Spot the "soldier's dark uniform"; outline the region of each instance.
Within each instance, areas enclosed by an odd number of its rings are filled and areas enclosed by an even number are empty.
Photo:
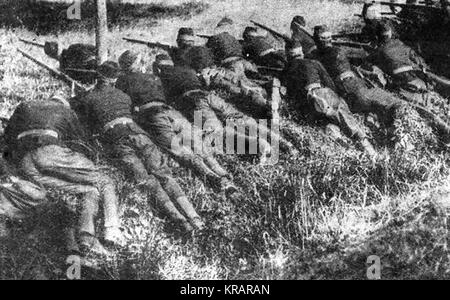
[[[84,83],[92,83],[95,79],[95,72],[82,72],[81,70],[93,71],[97,69],[96,48],[94,45],[84,44],[74,44],[65,49],[59,55],[59,45],[55,42],[46,42],[44,50],[47,55],[60,61],[60,69],[75,80],[78,80]]]
[[[230,34],[226,32],[222,32],[222,33],[215,35],[208,39],[206,46],[211,49],[215,59],[216,65],[223,67],[232,71],[236,73],[240,76],[247,76],[252,79],[260,79],[257,66],[243,58],[243,49],[241,43],[234,37]]]
[[[249,103],[237,103],[247,111],[251,111],[259,115],[268,115],[271,111],[271,102],[268,98],[267,93],[263,88],[250,80],[244,75],[235,72],[224,67],[218,67],[214,66],[214,62],[210,52],[205,47],[194,47],[187,52],[187,65],[196,71],[203,85],[212,90],[217,89],[224,90],[236,98],[243,99]]]
[[[257,29],[252,27],[248,27],[244,32],[242,46],[243,44],[243,53],[246,59],[252,61],[259,66],[277,69],[283,69],[286,63],[286,56],[284,50],[276,49],[272,42],[266,37],[257,35]],[[278,74],[276,71],[264,70],[263,68],[264,74]]]
[[[306,58],[309,58],[311,53],[315,50],[317,49],[315,42],[312,36],[305,30],[306,23],[303,17],[301,16],[298,16],[294,17],[291,23],[291,30],[292,34],[291,38],[295,41],[299,43],[302,47]]]
[[[390,34],[392,30],[390,26],[383,25],[378,28],[378,35],[381,43],[374,53],[368,59],[368,61],[380,67],[384,72],[390,76],[395,87],[403,97],[412,102],[426,105],[435,95],[431,95],[429,91],[430,87],[423,78],[422,72],[418,70],[427,65],[420,56],[411,48],[406,45],[401,41],[397,39],[393,39]]]
[[[207,150],[204,144],[203,135],[200,129],[194,126],[180,113],[167,104],[166,98],[161,80],[154,75],[137,72],[133,70],[126,70],[125,74],[120,77],[115,86],[130,96],[137,116],[136,120],[140,126],[148,132],[155,143],[167,153],[184,166],[194,170],[198,175],[209,180],[223,185],[228,184],[227,173]],[[184,139],[176,142],[180,136]],[[196,151],[199,146],[201,151]],[[130,56],[131,54],[123,54]]]
[[[226,101],[215,94],[206,90],[193,69],[176,67],[163,66],[159,75],[162,81],[168,97],[176,108],[186,114],[187,118],[196,125],[202,128],[205,132],[210,132],[213,137],[235,136],[252,144],[257,145],[259,141],[261,151],[264,156],[271,152],[271,148],[267,141],[246,135],[239,132],[236,133],[234,127],[224,126],[228,121],[239,120],[243,122],[243,125],[254,126],[253,128],[257,128],[257,122],[253,119],[246,116]],[[201,117],[201,125],[196,123],[198,117]],[[262,132],[264,128],[259,128]],[[264,132],[260,134],[268,133]]]
[[[111,152],[111,156],[119,161],[124,168],[132,174],[135,180],[153,196],[155,201],[171,219],[188,231],[192,231],[191,221],[193,226],[199,228],[203,226],[200,218],[195,211],[181,188],[174,178],[167,164],[166,158],[152,141],[147,133],[133,121],[132,111],[132,101],[128,95],[113,87],[117,78],[118,66],[114,63],[108,62],[99,67],[99,71],[102,77],[94,90],[78,99],[79,103],[78,109],[87,119],[92,130],[100,134],[101,141]],[[184,211],[186,217],[178,210],[174,203],[178,204]]]
[[[24,103],[19,105],[15,111],[5,131],[5,138],[14,160],[18,165],[21,172],[33,181],[45,187],[83,196],[81,204],[81,209],[79,223],[79,229],[81,246],[88,250],[98,242],[94,239],[95,233],[95,219],[98,209],[98,203],[101,197],[104,201],[103,209],[104,213],[105,239],[114,242],[114,235],[118,233],[120,222],[118,214],[118,197],[115,190],[114,182],[97,168],[94,163],[81,153],[70,149],[77,143],[84,140],[84,134],[81,126],[74,112],[66,106],[52,102],[45,102],[41,103]],[[112,237],[108,237],[110,233]]]
[[[227,69],[220,67],[218,68],[213,65],[212,59],[207,51],[203,51],[195,47],[190,50],[194,53],[188,56],[192,58],[188,65],[195,71],[198,79],[202,84],[203,88],[210,90],[224,90],[234,96],[242,96],[251,98],[250,104],[253,114],[257,111],[258,107],[264,110],[270,110],[270,113],[278,114],[278,107],[280,103],[281,99],[275,99],[272,101],[266,100],[262,95],[262,88],[251,86],[249,81],[244,77],[237,74]],[[223,99],[213,94],[209,96],[210,100],[207,109],[219,116],[220,121],[224,123],[229,119],[241,120],[246,126],[251,127],[257,126],[256,120],[243,113],[233,105],[229,104]],[[292,154],[296,153],[296,151],[291,143],[276,133],[272,132],[265,126],[259,125],[258,128],[260,136],[270,136],[278,141],[282,147]],[[200,103],[195,109],[205,111],[205,105]],[[262,148],[271,148],[261,139],[259,139]],[[194,76],[194,72],[189,72],[185,76]],[[242,87],[248,84],[248,88]],[[273,87],[274,90],[279,87]]]
[[[368,143],[365,131],[360,126],[350,111],[345,101],[335,93],[336,88],[333,81],[321,63],[314,60],[304,59],[300,56],[291,58],[284,72],[283,81],[287,89],[288,97],[296,109],[315,119],[322,118],[330,121],[341,127],[344,133],[360,142],[369,153],[373,150],[372,146]],[[288,50],[301,46],[295,42],[286,46]]]
[[[2,176],[2,182],[0,185],[0,237],[4,237],[8,235],[5,224],[7,220],[18,221],[18,222],[22,221],[36,211],[36,209],[47,204],[48,200],[46,196],[46,190],[35,184],[17,177],[13,173],[10,166],[2,156],[0,156],[0,176]]]
[[[369,89],[364,81],[354,73],[350,61],[347,56],[347,51],[343,48],[333,46],[325,40],[321,41],[320,34],[328,32],[325,27],[316,28],[316,38],[318,45],[318,50],[314,51],[314,57],[321,62],[333,79],[340,95],[347,99],[350,109],[354,112],[370,113],[375,112],[381,117],[388,117],[385,115],[394,115],[396,110],[402,105],[402,101],[384,90],[376,87]]]

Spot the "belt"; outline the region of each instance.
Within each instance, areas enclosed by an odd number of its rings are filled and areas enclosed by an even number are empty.
[[[270,48],[272,49],[268,49],[260,53],[259,56],[261,57],[265,56],[269,54],[278,51],[274,48]]]
[[[348,71],[344,72],[338,76],[338,77],[340,81],[344,81],[346,79],[351,78],[355,78],[356,76],[354,72],[352,71]]]
[[[124,125],[134,123],[134,122],[131,118],[125,117],[119,117],[121,118],[117,118],[107,123],[104,127],[104,131],[106,132],[114,128],[115,126],[120,125]]]
[[[161,107],[166,106],[166,104],[162,102],[151,102],[139,107],[134,108],[136,112],[142,112],[153,107]]]
[[[183,93],[182,97],[188,97],[192,96],[192,94],[198,93],[202,92],[200,93],[205,93],[205,91],[201,89],[196,89],[188,91],[184,93]]]
[[[392,71],[393,75],[396,75],[410,71],[412,71],[415,69],[411,66],[405,66],[398,68]]]
[[[317,89],[322,88],[322,85],[319,83],[314,83],[312,84],[311,84],[305,87],[305,89],[308,93],[312,91],[313,90]]]
[[[17,136],[17,140],[19,140],[29,136],[49,136],[58,139],[59,137],[58,133],[57,132],[53,130],[35,129],[36,130],[31,130],[23,132]]]

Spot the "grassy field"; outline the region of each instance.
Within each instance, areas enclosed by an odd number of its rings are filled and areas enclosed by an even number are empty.
[[[383,279],[449,278],[449,261],[446,244],[446,218],[435,202],[449,197],[449,157],[445,147],[439,144],[433,133],[418,119],[412,118],[409,124],[415,149],[407,153],[400,149],[396,151],[374,141],[386,158],[373,164],[352,146],[338,143],[314,128],[302,123],[292,129],[296,134],[294,139],[302,155],[296,158],[282,157],[281,163],[273,167],[258,167],[232,156],[220,158],[248,197],[237,204],[215,193],[182,169],[174,166],[181,183],[201,214],[207,220],[208,230],[191,238],[178,237],[166,231],[166,222],[156,217],[149,208],[147,196],[135,191],[132,184],[115,169],[110,167],[99,152],[96,160],[105,166],[117,181],[122,199],[123,222],[128,240],[127,248],[100,272],[84,272],[82,278],[131,279],[366,279],[368,256],[376,255],[381,258]],[[191,26],[198,32],[209,34],[221,17],[228,16],[236,21],[235,32],[238,36],[251,18],[287,33],[290,20],[296,14],[304,14],[309,26],[326,23],[335,31],[359,26],[358,21],[353,15],[360,12],[362,6],[350,1],[272,0],[240,0],[218,1],[209,0],[188,4],[173,0],[169,4],[157,5],[160,14],[123,25],[119,22],[112,24],[109,47],[111,59],[115,59],[127,48],[137,48],[144,52],[148,69],[157,51],[124,43],[120,37],[130,36],[173,44],[178,27]],[[44,61],[51,62],[41,51],[21,44],[18,37],[40,40],[57,40],[65,46],[78,42],[94,42],[87,20],[82,21],[48,34],[38,36],[36,32],[19,27],[0,29],[0,73],[4,75],[0,85],[0,116],[9,116],[20,101],[43,100],[59,88],[69,93],[68,88],[16,52],[18,46]],[[0,255],[1,263],[0,278],[18,279],[31,278],[65,279],[64,260],[49,228],[56,227],[51,215],[46,222],[43,216],[36,231],[18,230],[14,239],[1,244]],[[55,194],[54,201],[62,200],[62,196]]]

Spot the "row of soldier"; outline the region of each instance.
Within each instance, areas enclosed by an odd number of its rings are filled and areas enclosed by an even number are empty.
[[[415,52],[393,36],[392,27],[386,22],[378,22],[372,37],[377,44],[376,50],[368,55],[365,50],[351,50],[333,45],[332,35],[325,26],[317,26],[312,37],[306,32],[304,19],[298,15],[291,23],[292,36],[282,51],[276,49],[269,38],[254,27],[246,28],[243,41],[239,41],[228,32],[227,27],[232,21],[224,18],[216,28],[221,32],[208,38],[207,46],[196,46],[194,32],[189,28],[180,29],[177,40],[178,47],[167,48],[168,55],[158,54],[153,65],[153,73],[140,72],[140,55],[132,51],[123,52],[117,63],[109,61],[96,68],[96,87],[69,100],[60,95],[53,96],[48,101],[20,103],[4,130],[9,162],[2,162],[4,173],[9,174],[7,183],[1,186],[0,203],[3,228],[6,220],[23,219],[30,210],[48,202],[45,189],[54,189],[81,196],[80,207],[76,221],[67,223],[67,249],[79,253],[108,253],[107,246],[121,246],[124,242],[120,227],[119,200],[114,181],[97,166],[80,145],[89,143],[90,136],[96,135],[106,150],[106,155],[120,166],[167,216],[184,231],[201,230],[205,225],[169,168],[167,159],[172,158],[204,180],[206,184],[230,197],[238,199],[242,196],[231,175],[219,162],[214,151],[195,151],[195,143],[200,141],[206,149],[213,149],[210,144],[214,137],[228,135],[244,135],[244,139],[258,143],[262,164],[273,151],[273,140],[277,140],[287,157],[294,157],[299,153],[290,141],[270,128],[257,125],[261,136],[270,136],[271,140],[251,136],[226,125],[228,119],[238,120],[248,126],[255,126],[257,118],[271,118],[281,101],[280,94],[285,94],[289,107],[311,121],[320,119],[331,126],[337,127],[356,142],[373,160],[378,155],[354,113],[375,114],[388,125],[394,126],[396,118],[407,118],[407,110],[418,109],[442,135],[444,141],[449,137],[446,122],[418,105],[438,95],[430,93],[416,66],[426,65]],[[393,80],[391,92],[375,85],[369,86],[355,70],[354,64],[361,66],[360,73],[368,77],[381,74],[372,67],[377,66]],[[96,232],[95,219],[101,206],[104,215],[102,240]],[[181,142],[178,138],[183,131],[183,137],[191,135],[193,143]],[[10,169],[18,169],[27,181],[21,179]],[[222,98],[216,90],[224,91],[233,97]],[[201,116],[201,125],[194,124],[196,114]]]

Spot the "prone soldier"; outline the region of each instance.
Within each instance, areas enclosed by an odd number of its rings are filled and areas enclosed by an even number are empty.
[[[113,246],[121,246],[123,242],[123,237],[120,230],[120,222],[118,208],[119,203],[114,183],[110,178],[101,172],[97,166],[83,154],[74,147],[85,139],[83,130],[75,113],[71,110],[68,102],[62,96],[55,96],[47,101],[37,103],[23,103],[18,106],[10,120],[5,132],[5,139],[9,149],[13,155],[12,159],[18,165],[21,172],[29,179],[47,188],[51,188],[73,194],[82,196],[80,216],[78,222],[78,239],[80,250],[84,253],[93,252],[99,254],[107,253],[106,249],[102,246],[96,236],[95,225],[95,218],[98,212],[99,200],[103,197],[104,227],[104,241]]]
[[[111,157],[118,160],[123,168],[132,175],[141,187],[153,197],[158,207],[186,232],[190,232],[194,229],[202,229],[204,225],[202,220],[173,176],[167,164],[166,156],[162,154],[146,132],[134,122],[132,114],[132,102],[129,96],[118,89],[114,88],[118,77],[119,67],[115,62],[106,62],[99,67],[98,81],[96,88],[87,95],[82,95],[76,99],[80,113],[88,119],[90,129],[100,135],[100,139],[105,147],[110,150]]]
[[[123,74],[117,80],[116,87],[131,97],[132,103],[135,108],[136,119],[139,125],[148,132],[153,140],[163,151],[167,153],[182,165],[193,170],[197,174],[201,177],[220,186],[226,192],[232,191],[235,187],[228,178],[230,174],[223,168],[222,168],[213,155],[208,153],[204,144],[203,134],[200,129],[192,125],[184,116],[169,105],[165,95],[161,80],[156,75],[139,72],[135,64],[138,55],[130,51],[126,51],[120,56],[119,61]],[[169,62],[173,64],[169,57],[164,55],[158,55],[157,60],[161,64]],[[192,141],[176,139],[181,135],[183,138],[187,139],[192,137]],[[201,147],[200,151],[196,152],[194,147]],[[193,147],[192,142],[200,144]]]
[[[424,60],[411,48],[398,39],[393,38],[392,27],[388,24],[379,24],[377,31],[377,36],[379,41],[379,45],[375,52],[368,59],[369,62],[374,64],[381,68],[391,78],[392,82],[393,88],[399,92],[401,96],[410,102],[426,106],[441,97],[437,93],[431,92],[433,88],[422,70],[428,68]]]
[[[260,69],[261,73],[271,75],[271,74],[278,75],[279,71],[285,68],[286,58],[284,50],[278,50],[268,38],[259,34],[257,27],[246,27],[243,34],[243,41],[242,41],[244,56],[251,61],[253,61]]]
[[[286,44],[286,48],[288,59],[288,64],[284,72],[283,82],[287,89],[287,93],[289,100],[293,103],[295,108],[308,113],[315,118],[319,117],[330,121],[339,126],[344,133],[358,141],[360,146],[364,149],[371,158],[375,158],[376,152],[367,137],[365,132],[350,111],[345,101],[336,94],[336,88],[333,81],[321,63],[315,60],[305,59],[301,45],[297,40]]]
[[[380,120],[384,120],[387,124],[397,124],[400,122],[395,122],[393,116],[401,117],[400,109],[405,110],[405,103],[400,99],[380,88],[376,87],[369,88],[363,80],[355,74],[350,61],[344,48],[333,46],[330,33],[326,26],[316,26],[314,36],[319,49],[313,53],[315,58],[320,61],[327,70],[334,82],[340,95],[346,99],[352,112],[365,114],[376,113]]]
[[[197,75],[194,69],[188,68],[173,67],[166,65],[162,65],[157,60],[155,68],[160,70],[158,74],[162,80],[166,92],[176,108],[185,113],[189,120],[196,124],[196,117],[201,115],[201,124],[196,125],[209,132],[210,132],[214,138],[223,138],[224,134],[228,137],[237,135],[239,139],[244,140],[251,144],[255,145],[259,143],[261,152],[261,163],[265,164],[268,154],[272,152],[270,144],[264,139],[259,139],[255,136],[249,136],[239,132],[235,133],[235,128],[228,126],[229,121],[239,121],[240,124],[250,128],[258,129],[261,135],[268,136],[270,130],[264,126],[259,126],[256,120],[245,115],[223,99],[217,95],[206,90]],[[201,62],[197,60],[198,64],[207,67],[209,60],[208,56],[203,56]],[[272,134],[272,138],[279,140],[278,136]],[[222,124],[226,124],[225,128]]]

